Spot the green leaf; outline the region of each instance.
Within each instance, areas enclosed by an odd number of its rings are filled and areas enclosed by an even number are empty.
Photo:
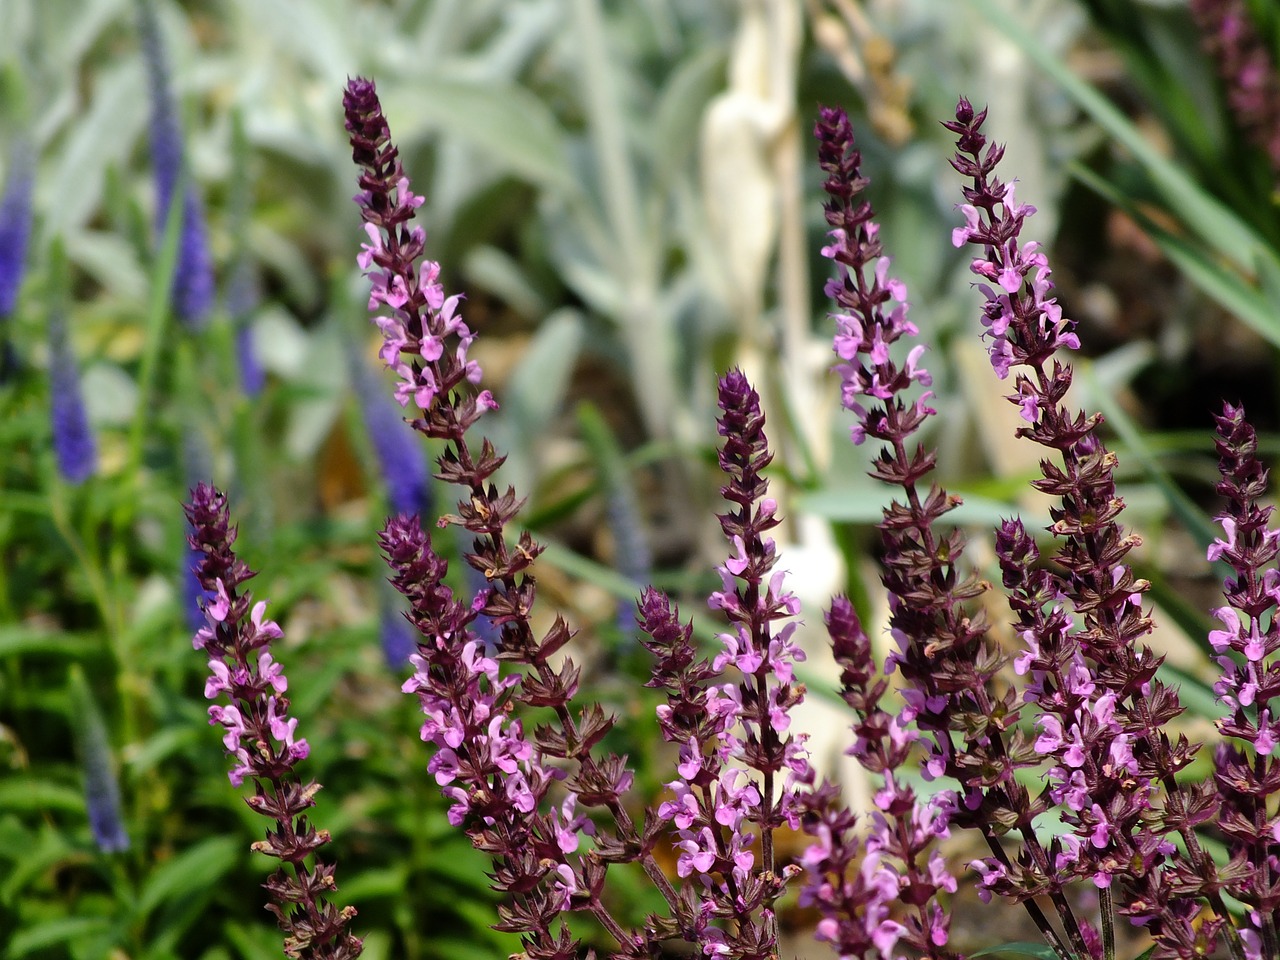
[[[377,869],[365,869],[352,878],[343,880],[341,886],[342,899],[346,902],[363,904],[379,899],[389,899],[403,895],[408,881],[408,864],[398,864],[393,866]]]
[[[655,178],[660,182],[669,181],[684,168],[693,154],[698,141],[698,133],[707,104],[713,96],[723,90],[726,55],[726,49],[720,45],[708,45],[678,63],[667,79],[653,112],[649,142],[655,145]]]
[[[85,804],[82,792],[76,788],[52,781],[25,774],[20,774],[7,777],[0,784],[0,809],[8,811],[71,812],[83,815]]]
[[[153,871],[142,890],[139,902],[140,913],[145,917],[163,903],[186,897],[215,886],[218,880],[230,871],[247,847],[242,840],[227,837],[214,837],[182,852]]]
[[[11,865],[0,888],[0,903],[11,905],[28,886],[38,884],[54,866],[83,855],[68,843],[62,834],[52,827],[45,827],[36,834],[21,830],[21,845],[15,843],[6,848],[6,858],[10,859]],[[9,839],[14,834],[7,830],[4,838]],[[0,799],[0,808],[8,809],[4,801]]]
[[[1033,960],[1058,960],[1057,954],[1048,945],[1028,942],[1014,942],[986,948],[968,955],[973,958],[988,956],[1022,958],[1033,958]]]
[[[605,590],[620,600],[627,601],[635,599],[638,591],[635,583],[611,568],[588,558],[560,544],[548,541],[545,535],[539,535],[546,548],[540,559],[544,559],[548,563],[579,579]]]
[[[14,960],[36,951],[75,940],[100,936],[111,931],[113,924],[110,919],[98,917],[64,917],[31,926],[14,934],[8,942],[6,956],[10,960]]]
[[[801,511],[835,521],[874,524],[881,522],[883,508],[893,497],[892,491],[861,487],[828,487],[802,494],[797,501]],[[945,515],[941,522],[964,526],[995,527],[1005,519],[1022,515],[1029,528],[1038,522],[1038,518],[1026,517],[1015,504],[974,494],[952,491],[963,498],[963,503]]]
[[[481,83],[421,77],[406,85],[380,89],[383,106],[402,147],[428,130],[444,138],[458,138],[469,143],[485,159],[535,183],[570,193],[578,192],[579,184],[570,171],[565,134],[547,104],[522,87],[508,83]]]
[[[100,641],[96,635],[85,633],[69,633],[21,624],[0,625],[0,657],[31,653],[50,656],[76,658],[84,656],[100,646]],[[6,501],[0,495],[0,508]]]
[[[40,177],[37,183],[37,207],[44,212],[43,238],[73,233],[90,219],[102,201],[108,165],[124,168],[145,120],[147,108],[146,85],[141,63],[135,59],[97,72],[94,82],[94,96],[88,112],[76,118],[68,133],[66,144],[51,175]]]
[[[1229,269],[1201,246],[1160,226],[1149,217],[1118,188],[1084,167],[1073,165],[1073,172],[1080,181],[1132,217],[1151,237],[1182,273],[1205,293],[1272,343],[1280,346],[1280,319],[1269,297],[1259,292],[1239,272]],[[1258,256],[1251,261],[1250,266],[1261,264],[1265,268],[1261,276],[1269,283],[1274,272],[1269,263],[1270,258],[1259,251]]]
[[[508,383],[502,398],[503,404],[500,414],[491,421],[497,429],[491,434],[498,448],[508,450],[510,469],[518,488],[528,489],[532,484],[532,466],[537,463],[537,445],[560,410],[584,339],[585,324],[579,312],[571,308],[562,308],[543,321]]]
[[[983,15],[1021,49],[1027,57],[1053,80],[1115,140],[1135,157],[1163,197],[1167,208],[1207,243],[1241,270],[1251,269],[1266,244],[1248,225],[1204,189],[1184,170],[1161,153],[1122,112],[1094,87],[1078,76],[1035,35],[991,0],[969,0]]]

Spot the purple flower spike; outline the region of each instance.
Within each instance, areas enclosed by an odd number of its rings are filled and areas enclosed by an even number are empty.
[[[77,362],[68,339],[61,293],[54,293],[55,302],[50,309],[49,332],[50,359],[49,382],[52,437],[57,469],[62,478],[71,484],[80,484],[94,474],[97,464],[97,446],[84,403]],[[61,275],[62,254],[55,248],[53,274]]]
[[[934,411],[927,402],[932,393],[926,392],[909,405],[897,399],[914,381],[929,387],[933,378],[919,362],[925,348],[921,343],[910,348],[904,367],[892,358],[889,348],[900,339],[915,337],[919,331],[907,318],[906,285],[888,276],[889,260],[884,255],[871,205],[858,196],[869,182],[860,175],[861,153],[855,148],[852,128],[844,111],[823,107],[816,129],[821,169],[828,175],[823,187],[832,198],[824,208],[832,242],[820,252],[836,263],[836,272],[824,289],[837,305],[834,350],[842,362],[836,367],[842,378],[842,404],[856,415],[851,439],[859,445],[868,437],[891,442],[913,433]],[[913,465],[919,476],[932,468],[932,456]]]
[[[446,297],[439,278],[440,264],[422,258],[425,240],[423,228],[410,225],[424,197],[414,194],[402,167],[372,81],[357,79],[349,82],[344,102],[355,162],[363,169],[358,181],[362,191],[354,198],[362,210],[367,240],[356,260],[373,284],[368,308],[378,313],[373,322],[385,335],[380,357],[401,378],[394,395],[403,408],[412,400],[416,409],[425,413],[437,408],[433,401],[466,383],[478,384],[482,375],[478,364],[466,356],[474,336],[459,315],[460,295]],[[488,391],[482,391],[469,402],[464,429],[495,404]]]
[[[1280,720],[1275,700],[1280,694],[1280,626],[1275,615],[1280,606],[1280,575],[1275,567],[1280,550],[1280,531],[1269,525],[1274,508],[1261,502],[1266,493],[1269,472],[1257,456],[1257,436],[1241,408],[1226,404],[1217,419],[1221,479],[1216,488],[1228,503],[1219,520],[1225,535],[1208,548],[1208,559],[1225,561],[1232,572],[1223,585],[1227,604],[1214,613],[1223,627],[1208,636],[1224,672],[1214,688],[1227,712],[1217,723],[1227,741],[1215,753],[1215,780],[1222,808],[1217,821],[1229,844],[1234,869],[1227,890],[1250,907],[1250,928],[1241,931],[1262,948],[1258,955],[1273,956],[1277,949],[1277,912],[1280,908],[1280,868],[1275,859],[1276,830],[1269,812],[1274,809],[1274,796],[1280,792],[1280,760],[1275,756]]]
[[[351,907],[336,908],[327,898],[336,888],[333,865],[322,862],[316,854],[330,839],[327,831],[317,831],[306,815],[321,785],[300,780],[295,767],[309,754],[308,742],[296,735],[297,719],[288,716],[287,681],[281,665],[272,658],[271,643],[282,636],[279,626],[266,618],[266,602],[255,602],[243,585],[255,575],[233,552],[237,531],[230,523],[226,496],[206,484],[198,485],[184,509],[192,529],[188,543],[203,556],[196,573],[207,598],[202,600],[205,623],[196,633],[192,645],[207,655],[210,674],[205,684],[205,697],[218,702],[208,708],[210,724],[222,726],[224,746],[233,763],[229,778],[236,787],[251,778],[255,793],[245,800],[252,809],[276,822],[266,839],[253,844],[251,849],[280,860],[282,865],[264,884],[272,900],[268,905],[285,934],[285,956],[315,960],[351,960],[361,954],[362,944],[348,929],[357,911]]]
[[[96,700],[81,670],[77,667],[72,670],[70,693],[78,720],[74,731],[84,775],[84,787],[89,823],[97,848],[104,853],[116,853],[129,849],[130,840],[124,824],[119,784],[114,770],[108,732]]]
[[[368,242],[356,260],[371,281],[370,307],[385,339],[379,356],[399,375],[395,398],[419,415],[409,426],[444,443],[436,477],[461,489],[458,512],[440,517],[438,526],[458,525],[474,535],[465,562],[484,584],[471,600],[456,597],[443,581],[446,568],[414,515],[389,519],[380,538],[398,588],[409,600],[410,618],[420,635],[406,692],[418,695],[426,718],[421,735],[435,747],[428,768],[452,803],[449,815],[494,862],[494,886],[513,895],[496,929],[519,933],[530,960],[568,960],[582,949],[560,917],[566,910],[588,913],[617,943],[616,957],[637,960],[654,955],[659,941],[677,934],[686,921],[656,921],[642,932],[624,930],[600,897],[609,864],[636,861],[681,918],[697,913],[699,907],[677,893],[654,859],[655,828],[646,822],[643,834],[622,799],[634,779],[623,758],[594,752],[615,721],[595,704],[575,709],[580,667],[558,653],[573,637],[568,624],[558,616],[540,638],[532,627],[536,580],[530,569],[542,548],[526,531],[512,539],[507,532],[522,503],[512,488],[501,494],[491,479],[503,460],[486,438],[474,450],[465,433],[495,402],[479,385],[481,370],[466,354],[474,336],[457,314],[461,296],[445,297],[437,264],[423,259],[425,234],[410,224],[423,200],[411,191],[372,82],[358,78],[348,82],[343,104],[361,191],[358,195]],[[551,721],[528,736],[513,711],[516,706],[544,708]],[[600,808],[613,828],[599,833],[583,811]],[[504,677],[498,667],[504,660],[525,670]],[[563,779],[563,799],[547,796],[554,782]],[[480,639],[487,628],[497,634],[491,644]]]
[[[427,515],[431,508],[430,477],[424,449],[419,437],[405,425],[400,410],[385,393],[380,378],[358,351],[352,351],[350,366],[354,389],[386,489],[388,505],[394,513]]]
[[[766,497],[768,483],[760,473],[771,460],[758,395],[740,371],[732,371],[719,381],[720,433],[726,440],[718,458],[728,481],[720,492],[734,507],[718,518],[734,552],[718,569],[724,589],[711,594],[710,605],[729,618],[730,631],[720,636],[722,647],[712,662],[697,657],[690,627],[680,625],[678,612],[664,595],[649,588],[642,596],[638,606],[643,645],[658,659],[649,686],[666,690],[668,701],[657,709],[662,737],[679,747],[677,778],[666,785],[671,797],[658,807],[658,818],[676,829],[677,875],[694,880],[701,905],[677,904],[676,917],[682,937],[700,946],[704,955],[739,957],[776,954],[778,930],[773,905],[795,869],[777,870],[773,835],[784,826],[796,830],[800,820],[800,790],[812,786],[814,775],[804,750],[805,735],[789,732],[791,710],[803,700],[803,687],[794,681],[793,664],[805,658],[792,640],[800,601],[785,588],[783,572],[775,570],[775,543],[764,534],[778,524],[776,502]],[[731,665],[740,680],[714,684]],[[714,918],[731,921],[724,927],[711,925]]]
[[[869,771],[883,776],[865,841],[860,838],[856,820],[841,801],[838,788],[827,781],[807,798],[805,829],[815,840],[801,859],[810,877],[800,902],[817,907],[823,918],[818,925],[817,939],[831,943],[841,958],[865,958],[873,948],[883,957],[896,957],[900,939],[934,960],[958,957],[949,947],[950,917],[936,901],[940,892],[955,893],[958,887],[936,847],[936,841],[948,836],[953,799],[945,792],[925,802],[897,778],[918,736],[910,727],[912,708],[894,717],[879,705],[889,685],[877,669],[868,639],[850,601],[837,596],[826,619],[836,661],[841,668],[842,696],[856,714],[854,746],[848,751]],[[899,921],[890,915],[909,889],[911,911]]]
[[[815,131],[828,199],[825,210],[833,241],[823,252],[836,262],[836,274],[826,287],[838,305],[835,350],[842,360],[845,405],[855,413],[854,442],[870,437],[883,443],[870,475],[901,489],[904,498],[886,508],[880,527],[885,548],[884,583],[889,595],[891,635],[897,646],[886,668],[901,671],[907,705],[898,722],[904,729],[913,724],[926,750],[923,773],[929,780],[945,775],[959,781],[962,793],[950,807],[949,822],[983,832],[994,855],[981,884],[1020,900],[1060,957],[1071,952],[1034,900],[1044,894],[1053,900],[1072,950],[1083,952],[1083,937],[1032,824],[1045,804],[1033,800],[1015,775],[1018,769],[1036,764],[1037,758],[1018,726],[1019,709],[1014,692],[992,683],[1003,661],[981,614],[971,615],[965,605],[987,588],[972,575],[963,573],[964,536],[958,531],[937,532],[938,521],[960,502],[935,484],[921,490],[934,466],[937,454],[914,441],[912,436],[931,413],[927,392],[913,401],[905,398],[916,382],[928,386],[928,375],[918,366],[922,346],[911,347],[901,365],[888,347],[916,330],[905,318],[905,288],[890,279],[870,205],[860,196],[866,186],[848,118],[840,111],[824,110]],[[923,919],[911,945],[929,951],[924,930],[940,929],[937,921]],[[1015,831],[1023,840],[1022,850],[1007,852],[1001,838]],[[896,781],[886,780],[886,790],[893,794]]]
[[[1248,4],[1240,0],[1191,0],[1190,9],[1203,38],[1203,46],[1214,58],[1226,88],[1228,105],[1239,126],[1254,143],[1265,151],[1274,174],[1280,177],[1280,73],[1259,32],[1250,18]]]
[[[184,173],[185,153],[182,130],[170,84],[169,69],[161,38],[153,0],[138,0],[142,49],[149,77],[151,108],[150,142],[156,183],[156,229],[159,234],[164,232],[177,189]],[[206,321],[213,307],[215,296],[213,269],[202,199],[188,168],[186,184],[181,197],[181,223],[171,296],[174,312],[189,329],[199,329]]]
[[[24,139],[18,139],[12,148],[3,193],[0,197],[0,325],[13,314],[26,265],[27,248],[32,224],[32,200],[35,166],[32,148]]]
[[[1169,738],[1165,727],[1183,711],[1177,696],[1155,674],[1163,659],[1140,642],[1152,630],[1140,604],[1149,584],[1135,577],[1125,558],[1139,541],[1117,521],[1124,504],[1114,488],[1115,459],[1097,434],[1102,417],[1069,410],[1062,404],[1074,376],[1054,354],[1080,345],[1053,296],[1048,261],[1033,242],[1023,243],[1019,235],[1033,208],[1016,202],[1013,188],[995,175],[1004,150],[980,132],[987,115],[962,98],[946,127],[957,136],[953,167],[970,181],[963,189],[965,225],[954,230],[955,245],[972,244],[980,251],[970,266],[985,297],[983,313],[994,368],[1002,378],[1015,371],[1014,392],[1006,398],[1021,409],[1025,424],[1016,433],[1053,451],[1062,462],[1044,458],[1035,488],[1059,499],[1049,529],[1061,543],[1054,559],[1066,573],[1058,579],[1033,572],[1034,547],[1018,526],[1006,525],[1000,538],[1001,563],[1028,650],[1016,660],[1033,676],[1030,700],[1043,709],[1030,753],[1050,758],[1049,792],[1074,834],[1051,846],[1053,871],[1091,879],[1101,893],[1104,937],[1109,939],[1113,909],[1148,928],[1162,958],[1207,955],[1222,930],[1235,957],[1244,956],[1220,892],[1236,868],[1218,869],[1195,835],[1195,827],[1211,817],[1215,801],[1211,784],[1179,783],[1177,776],[1192,760],[1199,746]],[[1180,835],[1188,854],[1173,860],[1170,833]],[[1212,909],[1203,918],[1198,896]],[[1081,625],[1068,636],[1071,616]],[[1050,866],[1037,858],[1037,873]]]

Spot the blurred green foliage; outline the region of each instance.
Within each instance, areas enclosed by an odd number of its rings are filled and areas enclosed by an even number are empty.
[[[262,829],[233,790],[201,694],[204,664],[189,644],[193,606],[180,504],[190,483],[208,477],[232,490],[246,558],[287,637],[279,653],[311,752],[306,772],[325,786],[315,818],[333,834],[341,899],[357,904],[367,957],[488,958],[517,948],[495,932],[483,861],[447,823],[417,735],[416,709],[378,649],[376,531],[384,509],[381,482],[348,385],[351,344],[367,345],[352,172],[339,110],[347,75],[375,76],[408,172],[425,194],[430,256],[443,262],[448,288],[468,291],[466,312],[504,408],[486,423],[551,550],[546,581],[572,607],[601,696],[623,719],[615,735],[638,767],[641,798],[656,796],[667,773],[636,686],[648,673],[615,610],[634,591],[605,520],[610,496],[637,499],[659,582],[691,599],[706,591],[714,482],[708,476],[715,370],[740,362],[764,385],[790,509],[832,525],[834,538],[783,528],[793,547],[828,547],[839,586],[865,599],[863,544],[882,503],[818,385],[828,357],[817,248],[822,228],[806,134],[816,102],[844,102],[857,119],[886,245],[912,290],[913,316],[934,343],[945,480],[970,496],[966,524],[1013,512],[1027,476],[973,452],[989,413],[961,358],[976,329],[966,266],[946,242],[958,196],[935,117],[947,115],[958,92],[988,103],[1040,213],[1041,236],[1082,229],[1062,204],[1085,184],[1138,223],[1176,271],[1192,307],[1095,361],[1094,398],[1117,424],[1140,521],[1159,529],[1174,514],[1203,541],[1209,531],[1201,506],[1207,437],[1142,433],[1113,401],[1167,353],[1171,327],[1212,300],[1271,344],[1280,343],[1280,218],[1257,152],[1238,137],[1181,6],[1116,0],[1027,10],[986,0],[957,5],[849,3],[550,0],[208,0],[156,4],[187,135],[187,174],[203,193],[224,304],[207,331],[187,333],[167,315],[177,225],[157,237],[146,131],[149,104],[134,5],[126,0],[0,0],[0,149],[26,139],[36,150],[35,228],[18,309],[2,323],[19,365],[0,387],[0,957],[260,958],[280,951],[259,887],[268,865],[247,848]],[[100,450],[98,474],[78,486],[59,479],[51,450],[47,332],[53,244],[64,244],[71,277],[67,325]],[[100,853],[87,817],[86,771],[105,767],[118,778],[127,851]],[[243,313],[268,382],[260,393],[243,390],[226,283],[246,268],[259,295]],[[1069,63],[1083,37],[1119,56],[1128,115]],[[1169,589],[1160,598],[1190,637],[1203,646],[1203,617]],[[1190,673],[1184,684],[1206,714],[1205,679]],[[1166,140],[1155,146],[1143,123],[1161,123]],[[1005,39],[1024,58],[989,56]]]

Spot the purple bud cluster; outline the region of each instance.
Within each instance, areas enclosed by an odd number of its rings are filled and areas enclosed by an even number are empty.
[[[825,208],[831,241],[820,253],[837,264],[835,275],[825,283],[825,294],[837,304],[834,350],[842,362],[836,368],[842,379],[842,405],[856,415],[851,438],[859,446],[868,436],[891,444],[915,432],[927,417],[936,413],[927,403],[932,392],[926,392],[907,405],[898,396],[914,382],[927,386],[933,382],[930,373],[918,363],[926,348],[923,344],[912,345],[903,366],[891,356],[890,347],[902,338],[918,336],[918,328],[907,319],[906,285],[888,276],[890,261],[885,256],[871,205],[859,195],[869,182],[860,175],[861,156],[854,146],[853,129],[845,112],[824,107],[814,133],[818,140],[820,167],[828,175],[822,187],[831,198]],[[933,469],[933,456],[922,454],[909,468],[911,481]],[[863,404],[868,400],[881,401],[883,405],[870,410]],[[881,476],[886,482],[899,483],[898,473]],[[887,454],[879,463],[887,464]]]
[[[371,282],[369,309],[378,313],[373,322],[383,332],[384,342],[379,356],[400,378],[394,395],[403,408],[412,399],[419,411],[432,411],[435,397],[456,390],[464,380],[474,385],[482,378],[479,364],[467,357],[474,336],[458,314],[462,295],[445,296],[438,263],[423,258],[425,230],[410,224],[424,197],[414,193],[401,164],[372,82],[358,78],[349,82],[344,103],[355,163],[363,169],[358,181],[362,191],[354,198],[363,215],[368,243],[363,244],[357,262]],[[468,402],[480,412],[497,406],[488,391],[481,391]]]
[[[336,888],[333,866],[315,858],[330,838],[327,831],[316,830],[306,815],[320,786],[300,780],[295,766],[309,754],[308,743],[296,736],[297,719],[288,716],[287,681],[281,665],[273,659],[269,644],[282,636],[279,626],[265,617],[265,602],[256,602],[242,585],[255,575],[232,550],[238,532],[230,524],[226,496],[206,484],[198,485],[184,509],[191,527],[188,544],[202,555],[196,572],[202,588],[213,597],[202,601],[206,622],[196,633],[192,644],[207,655],[209,672],[204,696],[222,701],[209,707],[209,724],[222,726],[224,747],[234,762],[229,777],[235,787],[251,778],[255,794],[245,799],[250,808],[274,821],[277,826],[252,848],[284,863],[264,885],[273,901],[268,906],[285,934],[285,955],[310,960],[350,960],[361,953],[361,941],[348,931],[356,909],[335,907],[327,898]]]

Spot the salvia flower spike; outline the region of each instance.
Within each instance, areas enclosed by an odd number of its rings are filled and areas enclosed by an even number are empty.
[[[652,684],[668,690],[669,702],[658,712],[664,735],[680,744],[679,778],[671,783],[673,798],[637,827],[622,799],[633,778],[620,756],[597,757],[592,750],[614,723],[597,705],[571,710],[580,672],[571,660],[551,661],[573,635],[561,618],[538,640],[529,621],[537,584],[529,569],[542,548],[526,533],[511,544],[504,531],[522,503],[511,489],[501,496],[489,479],[502,461],[486,439],[476,454],[465,432],[495,402],[479,385],[480,369],[466,354],[474,336],[459,317],[459,297],[444,297],[437,264],[422,260],[424,234],[411,222],[420,203],[402,169],[371,82],[352,80],[345,99],[368,242],[357,260],[373,282],[370,306],[385,337],[381,357],[398,375],[397,400],[421,412],[410,424],[425,435],[446,441],[437,476],[463,488],[466,498],[439,524],[463,526],[476,537],[466,561],[486,582],[469,604],[444,585],[445,561],[436,554],[417,517],[396,516],[385,527],[381,542],[420,637],[406,691],[418,694],[427,718],[421,735],[438,747],[428,767],[453,802],[450,815],[494,861],[495,886],[512,894],[497,929],[521,933],[529,958],[567,958],[581,948],[556,918],[564,910],[589,912],[616,941],[618,957],[650,957],[663,939],[684,938],[709,955],[762,960],[777,955],[776,901],[793,870],[777,868],[773,843],[778,828],[799,825],[798,788],[812,782],[801,736],[789,733],[789,712],[803,697],[791,665],[801,657],[790,635],[799,606],[774,567],[775,547],[764,533],[778,523],[760,471],[770,462],[758,396],[739,372],[721,381],[724,493],[733,508],[720,518],[733,553],[720,570],[725,588],[710,599],[731,621],[716,662],[696,661],[687,629],[664,596],[648,590],[639,606],[639,621],[660,661]],[[641,930],[623,930],[600,898],[610,862],[639,862],[670,908],[670,917],[650,916]],[[679,875],[694,881],[675,888],[653,856],[666,825],[676,828]],[[513,712],[518,707],[549,707],[555,720],[529,737]],[[483,615],[499,633],[491,656],[476,630]],[[608,831],[585,815],[594,808],[608,813]],[[737,669],[740,682],[714,683],[729,665]],[[524,672],[502,676],[499,661],[522,665]]]
[[[1225,87],[1228,106],[1241,130],[1266,153],[1274,176],[1280,179],[1280,74],[1265,41],[1250,16],[1249,5],[1243,0],[1191,0],[1190,10],[1201,32],[1203,46],[1214,59]]]
[[[537,585],[528,568],[542,548],[525,532],[512,544],[504,532],[522,503],[511,489],[501,496],[489,480],[503,461],[487,440],[474,452],[464,434],[495,403],[487,391],[470,389],[480,381],[480,367],[466,355],[474,337],[459,315],[461,296],[445,297],[437,264],[423,260],[425,233],[411,222],[423,199],[411,191],[372,82],[356,78],[348,83],[344,105],[361,191],[358,196],[368,240],[357,260],[373,282],[369,305],[384,336],[380,357],[397,375],[396,400],[418,413],[412,428],[446,442],[438,478],[461,486],[466,498],[440,524],[462,526],[476,537],[467,562],[485,577],[485,585],[470,602],[457,597],[443,581],[447,568],[415,515],[390,518],[380,537],[397,589],[409,599],[409,617],[420,635],[406,692],[418,695],[427,718],[421,736],[437,747],[428,767],[452,804],[449,815],[494,862],[494,886],[513,895],[501,909],[498,929],[521,934],[527,955],[535,960],[569,960],[581,948],[559,916],[566,910],[588,911],[614,938],[622,951],[646,951],[647,935],[625,931],[599,898],[609,862],[647,858],[650,875],[660,874],[620,798],[633,779],[620,757],[595,758],[590,752],[613,724],[595,705],[574,717],[569,704],[578,687],[579,669],[568,659],[555,668],[550,658],[572,638],[568,625],[559,617],[540,641],[529,622]],[[552,708],[556,722],[529,737],[512,710],[516,702]],[[596,838],[589,858],[579,845],[596,830],[583,808],[608,808],[618,836]],[[499,631],[494,658],[472,625],[482,612]],[[498,659],[524,664],[529,673],[500,676]],[[553,806],[548,795],[554,782],[564,780],[563,800]],[[566,777],[563,761],[575,770]]]
[[[1004,151],[980,131],[987,115],[962,98],[946,127],[958,136],[952,166],[970,181],[963,189],[965,225],[953,231],[953,244],[978,248],[970,267],[985,298],[983,313],[993,366],[1003,379],[1016,370],[1010,397],[1026,422],[1017,434],[1057,452],[1062,464],[1041,460],[1043,478],[1032,485],[1061,501],[1050,512],[1063,576],[1046,579],[1030,572],[1030,549],[1018,530],[1006,525],[1001,546],[1006,582],[1012,584],[1029,653],[1023,664],[1033,677],[1023,702],[1041,708],[1033,749],[1051,763],[1049,792],[1072,832],[1053,848],[1056,870],[1091,879],[1101,892],[1104,952],[1113,955],[1111,916],[1114,910],[1147,927],[1156,942],[1157,957],[1205,956],[1222,931],[1235,958],[1244,954],[1220,893],[1226,880],[1197,839],[1194,828],[1211,817],[1215,803],[1212,784],[1179,783],[1176,775],[1190,763],[1197,748],[1181,736],[1173,743],[1164,728],[1183,711],[1176,694],[1155,675],[1162,659],[1141,642],[1152,627],[1140,604],[1149,585],[1135,577],[1125,557],[1140,541],[1117,521],[1124,504],[1114,488],[1115,457],[1099,438],[1100,416],[1072,412],[1062,405],[1072,380],[1072,368],[1054,356],[1061,349],[1077,349],[1079,341],[1056,299],[1048,261],[1035,242],[1021,241],[1022,228],[1035,209],[1016,200],[1014,184],[1001,181],[995,171]],[[1179,835],[1188,852],[1176,858],[1169,834]],[[1079,623],[1069,636],[1063,617],[1069,614]]]
[[[321,785],[301,780],[296,767],[309,753],[308,741],[296,735],[297,719],[288,716],[287,679],[271,651],[271,643],[281,637],[280,626],[266,618],[266,602],[255,602],[244,584],[255,575],[236,555],[233,548],[237,532],[230,522],[226,496],[207,484],[199,484],[184,509],[192,529],[187,542],[202,556],[196,574],[207,596],[201,600],[206,622],[193,637],[193,646],[208,656],[209,675],[205,687],[205,698],[218,701],[208,709],[209,722],[222,728],[224,745],[233,764],[228,777],[235,787],[252,780],[255,792],[245,800],[250,808],[275,822],[266,839],[253,844],[254,850],[280,860],[282,864],[264,885],[272,901],[267,905],[285,934],[285,956],[307,960],[351,960],[361,954],[362,943],[348,929],[356,911],[351,907],[336,908],[329,898],[336,889],[334,866],[319,859],[318,852],[330,839],[327,831],[317,830],[306,816]]]
[[[1269,473],[1257,456],[1257,435],[1240,408],[1226,403],[1217,421],[1221,479],[1216,490],[1227,500],[1227,508],[1218,519],[1224,534],[1209,547],[1208,560],[1225,562],[1232,571],[1224,585],[1226,604],[1214,612],[1222,627],[1208,634],[1223,671],[1214,689],[1227,712],[1217,725],[1227,740],[1215,751],[1215,779],[1221,808],[1216,822],[1228,841],[1233,860],[1224,873],[1225,890],[1251,908],[1240,934],[1249,960],[1276,956],[1280,945],[1280,871],[1272,854],[1278,829],[1271,814],[1280,785],[1280,761],[1274,756],[1280,725],[1274,700],[1280,693],[1280,664],[1275,655],[1280,645],[1280,625],[1276,617],[1280,595],[1280,572],[1275,567],[1280,548],[1280,531],[1269,525],[1274,508],[1262,505]]]

